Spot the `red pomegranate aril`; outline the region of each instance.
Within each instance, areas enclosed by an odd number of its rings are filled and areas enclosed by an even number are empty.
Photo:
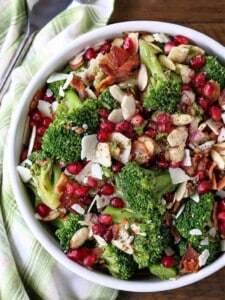
[[[102,236],[105,234],[107,229],[106,228],[103,224],[95,224],[93,225],[92,226],[92,232],[95,234]]]
[[[88,176],[87,181],[87,185],[92,188],[96,188],[98,185],[98,180],[95,178],[91,176]]]
[[[33,147],[33,151],[35,151],[40,150],[42,146],[41,142],[36,142]]]
[[[113,207],[117,208],[121,208],[125,207],[125,204],[123,200],[119,197],[113,197],[110,201],[110,205]]]
[[[222,112],[220,108],[217,106],[212,106],[209,111],[212,119],[215,121],[220,121],[221,119]]]
[[[164,267],[168,268],[172,268],[170,267],[174,266],[175,262],[174,256],[170,256],[166,255],[161,258],[161,263],[162,263]]]
[[[128,36],[124,38],[123,47],[123,48],[129,52],[129,53],[133,53],[135,49],[135,46],[133,40],[129,37]]]
[[[225,212],[221,212],[217,214],[217,219],[222,222],[225,222]]]
[[[201,182],[202,181],[206,179],[206,172],[204,170],[200,170],[196,173],[196,177],[197,181]]]
[[[45,126],[41,126],[37,128],[37,135],[39,136],[43,136],[47,128]]]
[[[173,40],[174,41],[176,45],[183,44],[189,44],[189,39],[186,37],[182,35],[176,35]]]
[[[124,120],[122,121],[117,124],[116,123],[115,130],[115,131],[123,133],[123,132],[127,132],[128,131],[130,126],[129,125],[130,123],[128,121]]]
[[[114,186],[108,183],[107,183],[103,185],[100,190],[101,194],[106,195],[111,195],[113,194],[115,190]]]
[[[107,226],[111,225],[113,220],[112,216],[109,214],[100,214],[98,217],[99,223],[100,223]]]
[[[164,168],[168,168],[169,166],[169,162],[165,161],[158,161],[157,164],[159,167]]]
[[[74,162],[69,164],[68,164],[66,168],[66,169],[70,174],[74,175],[78,175],[81,171],[83,169],[83,165],[79,162]]]
[[[43,101],[44,100],[50,103],[53,101],[54,97],[53,96],[53,91],[52,93],[51,89],[47,89],[43,97]]]
[[[90,195],[89,194],[89,189],[91,189],[87,186],[80,186],[76,188],[75,191],[75,195],[79,197],[86,196]]]
[[[109,112],[106,108],[102,108],[98,110],[100,111],[98,113],[101,118],[107,118],[109,114]]]
[[[111,132],[109,133],[113,132],[114,128],[115,130],[115,124],[112,122],[108,120],[103,120],[105,121],[101,122],[100,127],[101,130],[108,132]]]
[[[182,84],[181,87],[181,91],[190,91],[192,89],[190,84]]]
[[[108,142],[110,139],[110,132],[104,131],[103,130],[99,130],[97,134],[97,138],[98,142]]]
[[[165,198],[166,202],[170,203],[173,202],[174,198],[174,194],[173,193],[169,193],[165,195],[164,196],[164,200]]]
[[[68,182],[65,187],[65,191],[67,195],[68,194],[71,195],[75,193],[75,191],[77,188],[77,184],[70,182]]]
[[[208,81],[203,85],[203,86],[201,90],[203,96],[204,96],[209,99],[209,100],[214,101],[218,99],[220,95],[220,87],[219,83],[216,82],[212,80]]]
[[[50,211],[50,208],[46,205],[43,203],[41,203],[37,205],[36,210],[37,212],[42,218],[47,217]]]
[[[167,124],[160,123],[162,124],[159,124],[158,123],[157,128],[160,133],[169,133],[171,130],[171,124],[169,123],[165,123]]]
[[[204,111],[207,111],[209,107],[210,104],[208,99],[204,97],[199,97],[197,100],[198,105],[200,105]]]
[[[170,116],[166,113],[161,113],[157,115],[157,117],[156,122],[161,124],[165,124],[170,123],[170,125],[172,121]]]
[[[34,110],[30,113],[31,122],[32,121],[36,124],[40,123],[42,120],[42,116],[39,110],[36,109]]]
[[[100,48],[100,52],[104,54],[109,52],[111,48],[111,43],[109,42],[105,42]]]
[[[95,48],[90,47],[92,48],[87,49],[84,55],[84,57],[86,60],[90,60],[96,58],[97,54],[97,52],[93,49]]]
[[[204,180],[200,182],[197,187],[197,192],[201,195],[206,193],[212,190],[212,184],[211,182],[207,180]]]
[[[225,222],[218,222],[218,230],[224,232],[225,232]]]
[[[206,80],[206,77],[204,73],[198,73],[197,76],[196,74],[192,80],[192,83],[195,88],[198,88],[204,85]]]
[[[148,128],[145,132],[145,134],[152,138],[155,138],[157,135],[157,131],[153,128],[149,127],[151,128]]]
[[[164,53],[167,54],[169,53],[174,46],[176,46],[176,43],[174,41],[171,41],[167,42],[164,46]]]
[[[172,168],[178,168],[182,166],[183,162],[181,161],[176,162],[172,161],[171,161],[169,166]]]
[[[24,149],[26,150],[23,150],[20,156],[20,160],[21,162],[25,160],[26,158],[27,160],[28,153],[28,149]]]
[[[225,199],[223,199],[219,201],[218,204],[217,208],[218,212],[225,212]]]
[[[198,55],[190,59],[189,64],[191,68],[196,69],[202,68],[205,64],[205,56],[203,55]]]
[[[131,121],[131,125],[132,124],[135,126],[139,126],[143,124],[144,123],[144,119],[140,114],[136,114],[132,117]]]
[[[85,205],[88,205],[92,202],[92,198],[88,196],[83,196],[79,198],[80,202]]]
[[[122,167],[123,166],[119,163],[116,163],[112,165],[112,171],[115,173],[119,173],[121,171]]]
[[[92,254],[89,255],[83,259],[83,265],[86,266],[90,266],[94,265],[97,261],[98,260],[96,255],[92,253]]]
[[[77,249],[70,249],[67,253],[68,258],[69,258],[74,261],[77,262],[82,263],[83,259],[89,255],[91,254],[91,249],[88,248],[83,246],[84,247],[81,247]]]
[[[46,128],[50,127],[49,126],[52,122],[51,118],[47,117],[43,117],[41,124]]]
[[[105,234],[103,235],[103,239],[104,238],[106,242],[110,242],[113,238],[113,236],[112,229],[108,229],[110,230],[107,230]]]

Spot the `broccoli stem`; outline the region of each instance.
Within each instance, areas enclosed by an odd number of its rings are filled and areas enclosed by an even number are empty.
[[[75,109],[80,108],[82,105],[82,103],[80,99],[74,90],[69,90],[65,92],[65,99],[68,101],[69,105],[69,112],[70,112]]]

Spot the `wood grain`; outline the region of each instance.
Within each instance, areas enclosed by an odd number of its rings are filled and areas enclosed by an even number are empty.
[[[149,20],[169,22],[180,24],[197,30],[215,39],[222,44],[225,45],[225,0],[210,1],[204,0],[122,0],[115,0],[115,8],[109,23],[115,23],[124,21],[139,20]],[[187,300],[191,299],[196,300],[225,300],[225,267],[223,269],[208,277],[192,285],[174,290],[154,293],[134,293],[121,291],[119,294],[118,300]]]

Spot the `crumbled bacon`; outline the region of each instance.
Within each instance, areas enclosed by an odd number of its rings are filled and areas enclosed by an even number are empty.
[[[184,273],[193,273],[198,272],[199,268],[199,263],[198,259],[199,255],[193,248],[192,246],[189,246],[183,256],[180,262],[180,264],[179,266],[183,274]]]
[[[37,107],[38,103],[38,102],[41,98],[42,100],[45,92],[45,88],[43,87],[38,90],[37,91],[33,97],[33,98],[30,104],[30,111],[31,111]]]
[[[78,93],[81,99],[83,99],[87,98],[87,93],[85,89],[85,86],[81,78],[75,76],[70,83],[70,84]]]
[[[96,93],[98,94],[106,88],[111,85],[115,83],[115,77],[111,76],[108,76],[102,80],[97,86],[96,84],[95,90],[96,88]]]

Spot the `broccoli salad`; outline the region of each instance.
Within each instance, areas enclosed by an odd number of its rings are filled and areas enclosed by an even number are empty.
[[[88,268],[100,271],[121,279],[155,277],[163,279],[174,279],[188,273],[194,273],[216,260],[225,250],[225,67],[217,57],[210,55],[185,36],[179,35],[172,37],[163,33],[127,32],[111,40],[104,41],[79,53],[60,70],[49,77],[45,85],[38,90],[31,101],[26,123],[20,163],[16,169],[25,184],[33,202],[36,218],[42,222],[46,222],[58,241],[62,250],[69,259]]]

